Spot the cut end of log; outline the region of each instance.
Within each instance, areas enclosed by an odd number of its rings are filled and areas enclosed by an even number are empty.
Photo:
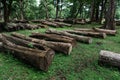
[[[71,44],[67,44],[69,45],[68,54],[69,56],[72,50],[72,45]]]
[[[91,37],[88,41],[88,44],[91,44],[93,41]]]

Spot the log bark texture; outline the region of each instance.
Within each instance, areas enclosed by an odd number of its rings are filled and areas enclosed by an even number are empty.
[[[58,42],[47,41],[33,38],[28,37],[24,35],[16,33],[12,33],[12,36],[25,40],[30,41],[35,43],[42,44],[58,52],[61,52],[67,55],[71,55],[70,54],[72,50],[72,44],[68,43]]]
[[[61,42],[70,43],[74,46],[76,45],[76,40],[72,38],[64,36],[53,34],[49,34],[35,33],[31,33],[33,34],[29,36],[35,38],[39,39],[43,39],[49,41]]]
[[[99,38],[104,38],[102,39],[106,38],[106,34],[104,33],[92,32],[80,31],[68,30],[66,32],[74,34],[82,35],[87,36]]]
[[[47,51],[35,49],[25,47],[18,45],[15,44],[11,42],[4,37],[2,35],[2,38],[0,38],[2,40],[3,46],[4,49],[11,52],[15,57],[17,57],[27,63],[28,63],[37,68],[44,71],[47,71],[49,66],[50,66],[51,63],[54,55],[54,51],[50,49],[46,50]]]
[[[111,30],[105,29],[93,28],[96,32],[106,33],[107,35],[111,35],[115,36],[117,32],[116,30]]]
[[[119,65],[120,61],[120,54],[108,51],[102,50],[101,51],[99,55],[99,61],[100,63],[113,66],[118,67],[120,68],[120,63]]]
[[[73,38],[78,41],[86,43],[92,43],[92,38],[91,37],[87,37],[73,34],[71,34],[67,32],[63,31],[59,31],[51,29],[50,29],[46,31],[46,33],[51,34],[56,34],[66,36]]]

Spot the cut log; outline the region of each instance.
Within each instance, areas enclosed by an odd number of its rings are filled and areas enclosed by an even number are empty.
[[[37,68],[44,71],[47,71],[52,61],[54,55],[54,51],[50,49],[46,50],[46,51],[35,49],[29,48],[14,44],[6,39],[7,38],[3,37],[1,39],[3,43],[3,48],[8,51],[12,53],[13,53],[14,56],[17,57],[27,63],[28,63]]]
[[[96,32],[100,32],[105,33],[108,35],[112,35],[115,36],[117,32],[116,30],[111,30],[105,29],[93,28]]]
[[[46,31],[46,33],[51,34],[56,34],[66,36],[73,38],[78,41],[86,43],[92,43],[92,38],[91,37],[87,37],[73,34],[71,34],[67,32],[63,31],[59,31],[51,29],[50,29]]]
[[[73,25],[61,22],[54,22],[54,23],[59,25],[62,26],[66,26],[71,27]]]
[[[46,20],[48,21],[56,24],[62,27],[62,26],[66,26],[71,27],[72,25],[67,23],[61,22],[57,22],[53,20]]]
[[[84,28],[74,28],[74,30],[79,31],[84,31],[89,32],[87,31],[92,32],[96,32],[92,29]]]
[[[44,45],[35,43],[28,41],[15,37],[6,35],[7,34],[2,34],[3,38],[4,37],[11,42],[18,45],[30,48],[38,49],[43,50],[47,50],[48,48]]]
[[[41,28],[48,28],[48,26],[43,24],[38,24],[37,26]]]
[[[42,44],[58,52],[61,52],[67,55],[71,55],[70,54],[72,50],[72,44],[68,43],[58,42],[47,41],[33,38],[28,37],[24,35],[16,33],[12,33],[11,35],[15,37],[29,41],[40,44]]]
[[[120,63],[119,65],[120,61],[120,54],[108,51],[102,50],[101,51],[99,57],[99,61],[101,64],[105,64],[113,66],[118,67],[120,68]]]
[[[58,27],[63,27],[59,25],[48,21],[41,21],[42,24],[50,26],[57,28]]]
[[[92,32],[80,31],[68,30],[66,32],[74,34],[82,35],[87,36],[99,38],[104,38],[102,39],[106,38],[106,34],[104,33]]]
[[[61,42],[70,43],[74,46],[76,45],[76,40],[72,38],[64,36],[53,34],[47,34],[35,33],[31,33],[33,34],[29,36],[35,38],[39,39],[43,39],[49,41]]]

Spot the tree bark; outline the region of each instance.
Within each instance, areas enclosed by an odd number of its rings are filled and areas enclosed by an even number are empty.
[[[108,51],[101,50],[101,51],[99,55],[99,60],[100,64],[104,64],[117,67],[120,68],[120,63],[119,65],[120,61],[120,54]]]
[[[74,34],[82,35],[87,36],[99,38],[104,38],[102,39],[106,38],[106,34],[104,33],[92,32],[79,31],[69,30],[66,31],[66,32]]]
[[[12,33],[11,35],[18,38],[32,42],[45,45],[46,46],[58,52],[61,52],[67,55],[71,55],[70,54],[72,50],[72,45],[69,43],[57,42],[47,41],[33,38],[28,37],[21,34],[16,33]]]
[[[35,38],[39,39],[43,39],[49,41],[61,42],[70,43],[74,46],[76,45],[76,43],[75,39],[69,37],[57,35],[55,34],[47,34],[35,33],[31,33],[33,34],[29,36]]]
[[[117,32],[116,30],[111,30],[105,29],[93,28],[95,30],[93,31],[105,33],[108,35],[112,35],[115,36]]]
[[[66,36],[73,38],[78,41],[86,43],[90,43],[88,44],[92,43],[92,38],[90,37],[81,36],[68,33],[69,32],[62,31],[58,31],[50,29],[46,31],[46,33],[51,34],[56,34]]]
[[[44,71],[47,71],[49,66],[50,66],[51,63],[54,55],[54,51],[53,51],[50,49],[49,49],[45,51],[34,49],[29,48],[17,45],[9,41],[4,37],[2,35],[2,38],[0,38],[2,40],[3,44],[3,48],[8,51],[9,51],[15,56],[27,63],[28,63],[37,68]]]
[[[106,29],[115,30],[115,19],[114,21],[115,13],[115,0],[109,0],[109,4],[108,9],[105,16],[105,23],[103,27],[104,28]]]

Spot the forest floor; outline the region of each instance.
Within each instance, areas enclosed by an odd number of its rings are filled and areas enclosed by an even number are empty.
[[[76,47],[74,47],[71,53],[72,54],[68,56],[58,53],[57,52],[52,63],[47,73],[36,69],[22,62],[15,58],[10,54],[8,53],[1,53],[0,56],[0,80],[120,80],[120,71],[118,68],[101,66],[98,65],[98,59],[100,50],[109,50],[115,52],[120,53],[120,26],[117,26],[117,28],[118,34],[115,36],[108,36],[106,37],[108,38],[104,39],[93,38],[93,43],[91,44],[77,43]],[[20,33],[27,35],[31,34],[33,32],[43,32],[46,30],[44,29],[39,29],[38,30],[34,30],[32,31],[30,30],[14,31]],[[99,27],[102,25],[93,24],[91,25],[81,25],[73,26],[75,27],[73,28],[80,27]],[[61,30],[72,29],[73,27],[71,28],[67,28],[56,28],[57,30]],[[9,33],[6,34],[10,34],[10,31]]]

